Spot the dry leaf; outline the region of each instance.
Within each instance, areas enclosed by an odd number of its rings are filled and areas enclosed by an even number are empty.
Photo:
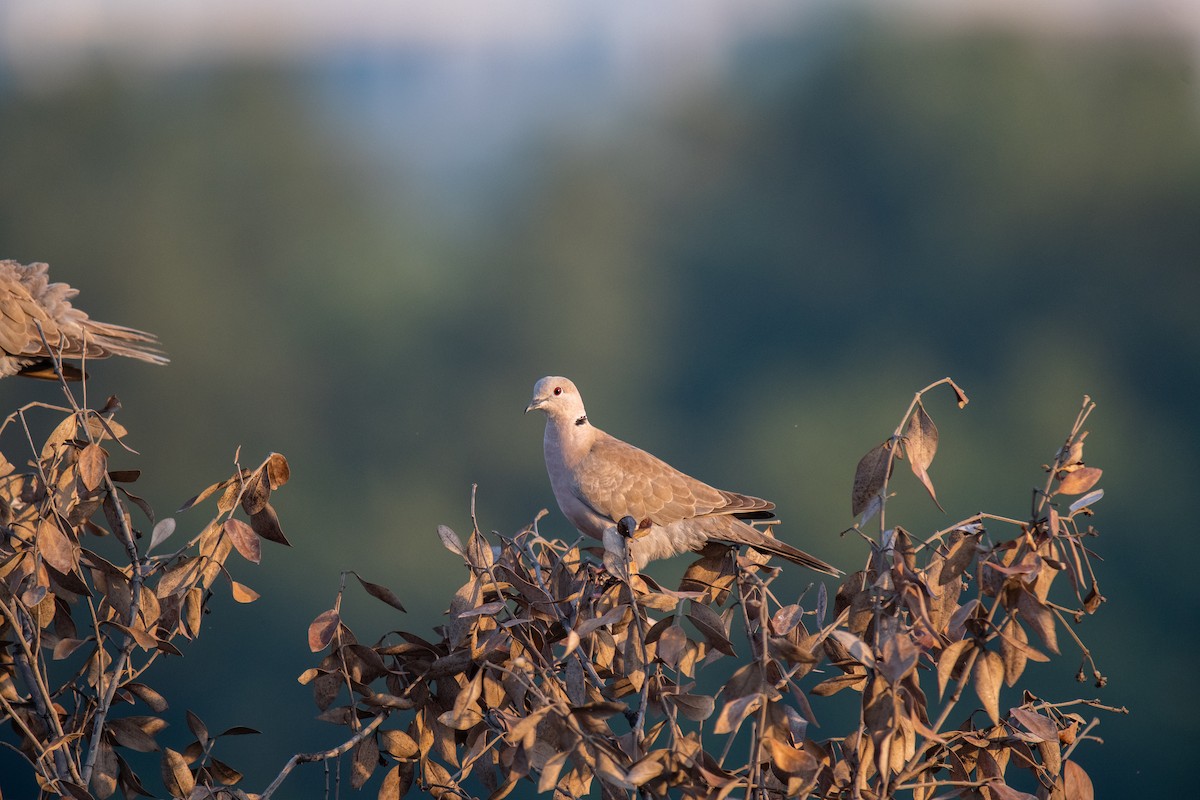
[[[260,537],[287,546],[291,545],[282,530],[276,513],[271,505],[267,502],[259,512],[252,515],[250,525]]]
[[[1057,493],[1071,495],[1083,494],[1093,487],[1100,479],[1103,471],[1094,467],[1084,467],[1071,472],[1063,476],[1057,488]]]
[[[195,786],[195,782],[191,772],[183,756],[179,753],[169,748],[165,748],[161,762],[161,771],[165,787],[173,798],[188,798]]]
[[[107,741],[101,740],[97,749],[97,756],[94,766],[91,784],[94,793],[99,800],[107,800],[116,790],[119,765],[117,756],[113,748]]]
[[[78,567],[80,555],[79,545],[62,532],[58,524],[50,519],[43,518],[38,522],[37,533],[37,546],[43,557],[48,564],[60,573],[70,573],[75,571]]]
[[[231,517],[225,520],[222,525],[222,530],[229,539],[233,546],[242,557],[255,564],[260,563],[261,559],[261,545],[258,537],[250,526],[240,520]]]
[[[148,553],[172,535],[176,528],[176,522],[173,518],[169,517],[158,521],[153,528],[150,542],[147,549]]]
[[[999,724],[999,696],[1004,676],[1004,665],[1001,656],[993,651],[983,651],[976,659],[973,674],[976,693],[993,724]]]
[[[397,730],[384,730],[379,732],[380,743],[385,751],[398,759],[406,759],[415,757],[419,751],[416,741],[407,733]]]
[[[310,624],[308,634],[308,643],[311,651],[318,652],[328,647],[334,636],[340,623],[340,616],[336,610],[331,609],[322,613]]]
[[[78,459],[78,467],[80,478],[84,486],[90,491],[94,491],[103,481],[107,467],[107,454],[99,445],[92,443],[86,446],[80,451]]]
[[[445,525],[438,525],[437,529],[437,533],[444,547],[453,553],[461,557],[465,557],[465,552],[461,541],[455,532]]]
[[[852,515],[857,516],[864,512],[873,498],[880,494],[891,472],[892,459],[894,452],[890,439],[875,447],[861,458],[856,468],[852,492]]]
[[[393,607],[403,612],[406,610],[397,596],[389,589],[381,585],[369,582],[364,579],[356,573],[353,573],[365,590],[372,596]]]
[[[269,481],[269,488],[273,491],[278,489],[287,483],[290,478],[290,467],[288,461],[282,454],[276,453],[271,453],[267,460],[265,468]]]
[[[755,693],[736,698],[726,703],[722,708],[713,726],[713,732],[718,735],[730,733],[737,730],[747,716],[757,710],[761,705],[763,698],[762,694]]]
[[[379,761],[379,751],[374,736],[367,736],[354,747],[351,762],[351,784],[353,788],[358,789],[362,787],[370,777]]]
[[[231,581],[231,590],[234,600],[239,603],[251,603],[259,599],[261,595],[249,587],[237,581]]]
[[[945,511],[937,499],[935,490],[927,471],[935,456],[938,443],[938,432],[936,426],[920,402],[918,402],[904,434],[904,447],[913,473],[921,482],[939,509]]]

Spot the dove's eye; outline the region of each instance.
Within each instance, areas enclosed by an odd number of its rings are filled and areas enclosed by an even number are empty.
[[[560,387],[556,387],[553,389],[553,393],[556,397],[557,396],[562,394],[562,388]]]

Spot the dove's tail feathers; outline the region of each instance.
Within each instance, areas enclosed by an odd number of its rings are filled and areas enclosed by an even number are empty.
[[[768,519],[774,517],[775,503],[756,497],[722,490],[717,490],[726,503],[712,513],[731,514],[740,519]]]
[[[85,323],[88,335],[88,343],[98,345],[102,350],[104,355],[113,355],[133,358],[154,364],[163,365],[169,363],[169,359],[162,350],[156,337],[152,334],[124,326],[90,320]]]
[[[115,356],[127,357],[158,365],[169,364],[169,359],[161,349],[156,336],[136,329],[84,318],[81,322],[81,332],[78,338],[68,336],[59,331],[55,340],[47,336],[54,356],[77,359],[83,358],[100,359]],[[20,376],[48,380],[56,380],[57,376],[50,356],[45,354],[43,345],[38,341],[35,347],[43,353],[34,353],[32,358],[22,359],[25,363],[19,370]],[[60,364],[64,380],[77,381],[87,376],[79,367],[63,362]]]
[[[775,540],[752,545],[755,549],[777,555],[801,566],[838,578],[844,574],[841,570],[805,552],[785,543]]]
[[[744,544],[766,553],[780,557],[804,567],[838,578],[845,573],[831,565],[768,534],[746,525],[739,525],[733,533],[724,537],[733,544]]]

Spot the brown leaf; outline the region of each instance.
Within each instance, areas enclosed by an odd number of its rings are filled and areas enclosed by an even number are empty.
[[[340,616],[336,610],[330,609],[319,615],[310,625],[308,632],[308,643],[312,652],[318,652],[329,646],[340,624]]]
[[[187,798],[195,787],[194,778],[183,756],[179,753],[169,748],[164,748],[161,764],[161,771],[165,787],[173,798]]]
[[[128,690],[139,699],[146,704],[148,708],[156,713],[160,713],[166,710],[168,706],[166,699],[157,691],[150,687],[141,683],[131,682],[122,687]]]
[[[810,692],[817,696],[825,697],[830,696],[846,688],[860,689],[866,681],[867,676],[861,673],[836,675],[813,686]]]
[[[380,743],[385,751],[398,759],[406,759],[415,757],[419,751],[417,743],[408,733],[397,730],[385,730],[379,732]]]
[[[483,535],[477,531],[472,533],[468,540],[465,553],[467,559],[471,565],[477,569],[485,570],[491,567],[494,562],[494,557],[492,548]]]
[[[1026,729],[1030,735],[1030,739],[1034,741],[1053,741],[1057,744],[1058,736],[1058,728],[1050,718],[1025,707],[1010,708],[1010,715]]]
[[[244,584],[237,581],[231,580],[231,590],[233,598],[236,602],[245,604],[252,603],[261,597],[259,593]]]
[[[38,549],[47,563],[60,573],[68,574],[74,572],[78,568],[80,553],[79,545],[64,533],[53,519],[43,518],[38,521],[36,537]]]
[[[158,521],[153,527],[150,542],[148,546],[147,551],[151,550],[171,536],[176,528],[176,521],[172,518],[168,517]]]
[[[54,660],[61,660],[67,658],[81,646],[91,640],[91,636],[87,639],[68,638],[61,639],[54,645],[52,656]]]
[[[369,582],[364,579],[356,573],[353,573],[367,593],[398,610],[405,612],[406,610],[400,600],[391,590],[384,586]]]
[[[92,443],[86,446],[80,451],[78,459],[78,467],[80,478],[84,486],[90,491],[94,491],[102,482],[106,472],[107,462],[107,454],[99,445]]]
[[[995,800],[1037,800],[1036,796],[1013,789],[1001,781],[994,781],[987,784],[987,789],[991,796]]]
[[[106,741],[102,739],[99,744],[91,784],[94,793],[99,800],[106,800],[116,791],[119,766],[117,756],[112,746]]]
[[[396,764],[386,773],[379,790],[376,800],[397,800],[405,795],[411,785],[413,777],[412,764]]]
[[[201,625],[203,617],[204,603],[204,590],[198,586],[193,586],[184,594],[182,620],[185,626],[184,633],[190,638],[194,638],[199,635]]]
[[[1004,665],[1001,656],[993,651],[983,651],[976,659],[974,670],[974,685],[976,693],[993,723],[998,725],[1000,720],[999,707],[999,696],[1004,676]]]
[[[736,656],[732,643],[729,639],[725,629],[725,623],[718,614],[705,604],[692,601],[687,617],[696,627],[711,647],[729,656]]]
[[[719,605],[724,603],[735,578],[733,561],[730,557],[729,547],[719,546],[710,546],[711,549],[706,549],[703,557],[690,564],[679,584],[679,591],[684,592],[705,592],[704,599]]]
[[[89,431],[94,438],[101,440],[112,438],[120,439],[128,435],[127,430],[119,423],[112,419],[107,419],[88,416],[86,425]]]
[[[105,620],[101,624],[113,627],[119,630],[127,636],[131,638],[141,647],[145,650],[149,651],[157,648],[158,644],[157,638],[152,634],[138,626],[131,627],[123,625],[110,620]]]
[[[183,503],[176,513],[181,513],[207,498],[220,489],[224,488],[228,485],[227,481],[212,484],[199,493]]]
[[[1085,770],[1074,761],[1066,761],[1063,765],[1063,769],[1057,783],[1063,788],[1063,800],[1094,800],[1094,790],[1092,782]]]
[[[1062,478],[1057,489],[1057,493],[1071,495],[1083,494],[1093,487],[1100,480],[1103,470],[1093,467],[1084,467],[1069,473]]]
[[[122,486],[116,486],[118,492],[139,508],[153,526],[156,520],[153,509],[145,499],[134,494],[126,489]]]
[[[351,784],[354,789],[360,789],[370,777],[379,762],[379,751],[374,736],[367,736],[354,747],[351,765]]]
[[[656,654],[658,659],[672,669],[678,668],[679,660],[685,649],[688,640],[684,629],[676,623],[672,623],[661,635],[657,642]]]
[[[707,695],[685,693],[666,696],[670,703],[675,706],[684,717],[697,722],[703,721],[712,715],[715,709],[715,699]]]
[[[241,507],[247,514],[252,516],[260,511],[268,504],[270,495],[270,484],[263,470],[256,470],[245,481],[241,489]]]
[[[276,490],[286,484],[290,478],[290,467],[287,460],[282,454],[276,453],[271,453],[266,463],[266,471],[269,481],[269,486],[271,490]]]
[[[111,719],[106,726],[118,745],[139,752],[152,752],[159,749],[152,736],[146,733],[133,718]]]
[[[938,579],[938,583],[943,586],[951,581],[960,577],[969,567],[977,552],[981,533],[962,535],[951,547],[942,566]]]
[[[938,443],[938,432],[936,426],[919,401],[904,434],[904,446],[913,473],[920,480],[935,503],[943,511],[927,471],[935,456]]]
[[[662,774],[666,768],[663,755],[668,751],[659,750],[654,752],[632,766],[626,774],[627,781],[636,787],[642,786]]]
[[[803,749],[796,748],[772,737],[765,740],[771,755],[771,767],[778,773],[789,776],[802,775],[810,775],[818,769],[817,761],[812,755]]]
[[[1016,620],[1010,617],[1001,629],[1000,653],[1004,664],[1004,676],[1006,685],[1012,687],[1023,672],[1025,668],[1028,656],[1025,650],[1021,645],[1027,644],[1027,636],[1024,630]]]
[[[760,707],[764,696],[758,693],[753,693],[731,700],[724,705],[713,726],[713,733],[720,735],[727,734],[737,730],[745,718]]]
[[[228,518],[222,524],[222,530],[229,538],[235,549],[247,560],[257,564],[261,562],[261,544],[254,530],[247,524],[235,518]]]
[[[282,530],[276,513],[271,505],[267,502],[259,512],[252,515],[250,523],[254,531],[263,538],[287,546],[291,545]]]
[[[631,683],[635,691],[640,691],[646,678],[646,667],[644,656],[643,643],[635,631],[631,630],[627,636],[623,653],[624,665],[624,675]]]
[[[550,792],[557,785],[562,769],[570,755],[570,751],[560,751],[548,759],[542,767],[538,783],[538,793]]]
[[[859,637],[854,634],[844,630],[834,630],[831,635],[847,652],[852,659],[869,668],[875,668],[875,657],[870,647]]]
[[[444,547],[451,552],[461,557],[465,557],[465,551],[460,539],[454,531],[445,525],[437,525],[437,533]]]
[[[198,558],[189,558],[183,560],[165,573],[159,581],[156,590],[157,596],[162,599],[186,592],[199,577],[202,569],[202,560]]]
[[[1037,746],[1043,767],[1048,774],[1052,777],[1057,778],[1061,771],[1062,757],[1062,753],[1058,739],[1056,730],[1054,739],[1037,742]]]
[[[247,726],[236,725],[238,726],[233,726],[223,731],[219,734],[220,737],[250,735],[261,735],[261,731]]]
[[[312,687],[315,706],[323,711],[329,708],[340,693],[344,680],[339,672],[330,672],[317,676],[312,682]]]
[[[209,734],[207,728],[199,716],[189,709],[186,712],[186,721],[189,729],[203,748],[209,740]]]
[[[426,785],[431,796],[437,800],[448,800],[448,798],[456,798],[460,796],[456,790],[458,786],[447,769],[435,760],[424,760],[425,775]]]
[[[881,651],[882,658],[878,665],[880,674],[891,683],[897,683],[910,673],[916,666],[920,656],[920,651],[909,636],[903,633],[897,633],[884,641]]]
[[[77,419],[73,414],[64,418],[55,428],[47,439],[40,453],[42,460],[46,460],[50,458],[61,444],[69,439],[74,439],[77,432]]]
[[[873,499],[880,494],[891,472],[892,459],[894,452],[890,439],[875,447],[862,457],[856,468],[852,492],[852,515],[857,516],[867,509]]]
[[[1049,650],[1055,654],[1059,653],[1054,617],[1050,609],[1032,593],[1023,588],[1018,592],[1018,609],[1022,617],[1027,621]]]
[[[441,714],[438,719],[443,725],[456,730],[468,730],[478,724],[483,719],[478,702],[482,692],[482,680],[484,673],[481,669],[475,676],[458,694],[452,709]]]
[[[210,756],[208,768],[214,777],[222,784],[229,786],[235,785],[244,777],[242,773],[229,765],[215,758]]]

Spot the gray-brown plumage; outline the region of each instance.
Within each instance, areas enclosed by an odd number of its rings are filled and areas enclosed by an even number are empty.
[[[155,364],[167,364],[168,360],[159,347],[156,337],[143,331],[90,319],[87,313],[72,306],[69,301],[79,293],[65,283],[50,283],[47,263],[35,263],[24,265],[12,260],[0,260],[0,378],[16,375],[55,379],[51,353],[62,359],[99,359],[115,355],[129,357]],[[63,371],[67,380],[77,380],[83,376],[79,368],[64,364]],[[38,332],[39,324],[46,343]]]
[[[544,443],[545,462],[554,494],[562,512],[582,533],[600,539],[626,515],[637,521],[638,529],[628,546],[632,558],[640,567],[649,561],[703,548],[708,541],[745,544],[832,576],[841,574],[836,568],[742,521],[773,518],[774,503],[759,498],[716,489],[671,467],[661,460],[598,429],[588,421],[581,396],[573,383],[564,377],[551,376],[538,380],[526,412],[539,409],[547,415]]]

